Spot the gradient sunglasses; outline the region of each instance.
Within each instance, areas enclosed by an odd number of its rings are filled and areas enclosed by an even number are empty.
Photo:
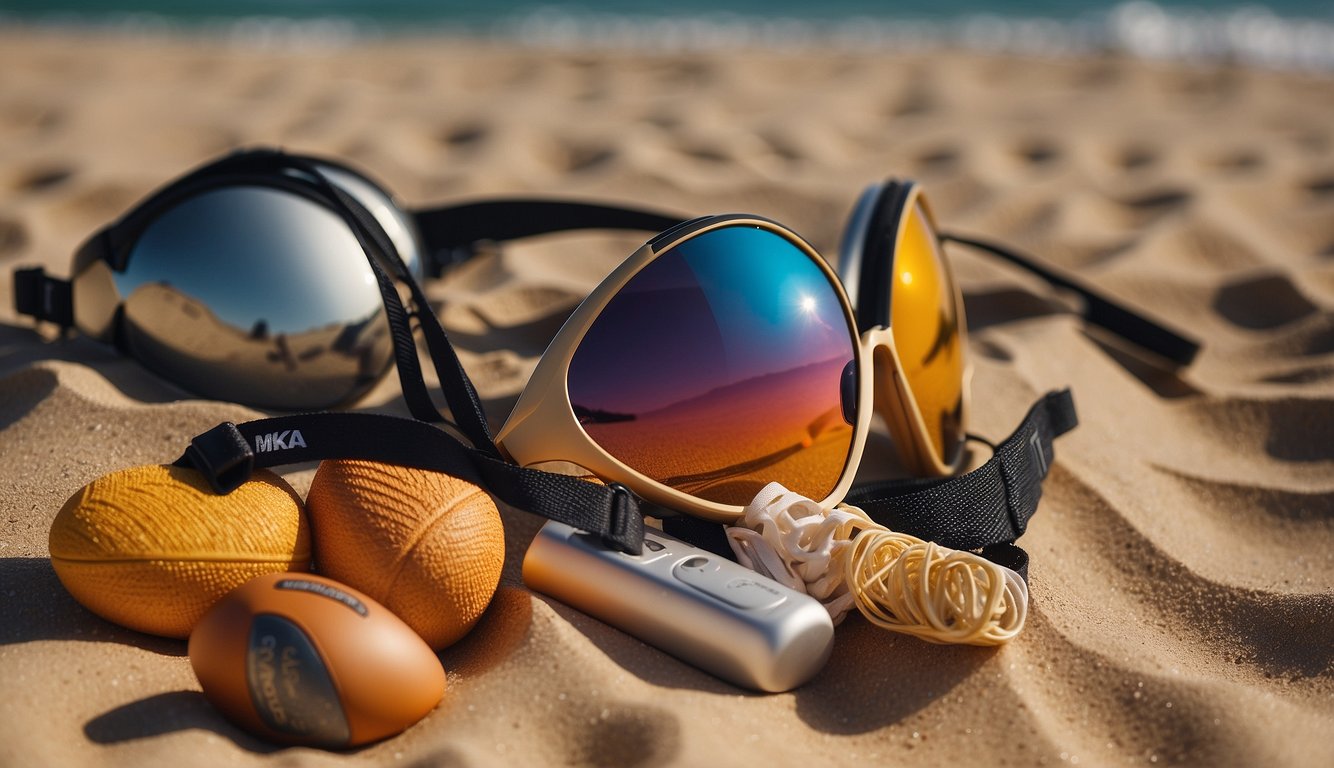
[[[953,474],[964,464],[970,374],[963,303],[919,185],[892,181],[869,188],[853,212],[844,239],[840,278],[802,237],[772,220],[746,215],[711,216],[686,222],[651,239],[605,279],[573,313],[541,359],[495,442],[507,456],[522,465],[569,461],[605,480],[623,483],[654,503],[718,522],[732,522],[765,484],[773,481],[828,506],[849,496],[875,412],[882,416],[909,472],[920,477]],[[1086,287],[1037,264],[1043,276],[1086,295],[1086,317],[1179,364],[1189,363],[1197,344],[1098,295]],[[1032,268],[1035,263],[1000,248],[1000,256]],[[856,288],[855,308],[843,285]]]
[[[156,191],[115,222],[95,233],[75,252],[70,281],[50,277],[40,268],[14,272],[15,310],[113,345],[168,381],[205,397],[282,410],[315,410],[354,401],[382,377],[397,355],[401,372],[413,373],[417,358],[396,348],[385,313],[396,311],[387,295],[397,282],[411,285],[473,255],[478,244],[580,228],[662,230],[681,219],[639,209],[553,200],[501,199],[419,210],[404,209],[381,185],[357,170],[332,160],[253,148],[204,165]],[[429,410],[416,389],[405,384],[405,394],[416,401],[419,419]]]

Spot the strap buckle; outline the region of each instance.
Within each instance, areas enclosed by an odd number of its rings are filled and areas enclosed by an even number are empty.
[[[214,492],[223,495],[230,493],[249,479],[254,467],[254,454],[247,440],[234,423],[225,422],[193,438],[183,457],[176,464],[187,463],[203,474]]]
[[[642,554],[642,542],[644,534],[644,521],[639,509],[639,500],[630,490],[620,483],[610,483],[606,486],[612,493],[607,530],[602,536],[604,543],[621,551],[635,555]]]
[[[73,307],[72,286],[70,282],[48,276],[43,268],[34,268],[14,270],[13,277],[14,307],[17,313],[33,317],[37,320],[55,322],[63,329],[73,325]]]

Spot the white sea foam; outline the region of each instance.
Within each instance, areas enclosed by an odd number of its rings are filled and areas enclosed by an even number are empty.
[[[1020,18],[983,14],[947,19],[899,18],[887,15],[865,15],[828,19],[754,16],[723,12],[689,15],[633,15],[577,11],[565,6],[550,6],[485,22],[465,23],[436,19],[388,24],[367,16],[304,18],[266,17],[218,17],[188,21],[149,14],[8,16],[0,12],[0,26],[17,22],[42,26],[110,28],[131,35],[200,34],[245,46],[290,49],[347,45],[368,38],[433,35],[482,37],[556,49],[629,49],[654,52],[672,52],[761,48],[798,51],[831,48],[853,50],[912,50],[946,45],[980,50],[1056,56],[1095,52],[1111,52],[1148,59],[1236,63],[1282,69],[1334,72],[1334,18],[1305,19],[1280,16],[1261,6],[1246,6],[1224,11],[1174,11],[1146,0],[1135,0],[1073,19]]]
[[[1105,51],[1152,59],[1235,62],[1276,68],[1334,71],[1334,20],[1283,18],[1262,7],[1248,6],[1225,12],[1173,11],[1143,0],[1117,4],[1112,10],[1071,20],[1005,17],[985,14],[947,20],[909,19],[862,16],[830,21],[786,18],[765,19],[722,13],[683,18],[574,13],[559,7],[544,8],[500,25],[501,34],[534,45],[565,48],[616,47],[668,51],[721,49],[747,46],[794,49],[832,46],[853,49],[911,49],[942,45],[1041,55],[1061,55]]]

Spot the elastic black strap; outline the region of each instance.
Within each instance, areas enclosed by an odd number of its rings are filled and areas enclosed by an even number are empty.
[[[981,467],[961,476],[931,480],[878,482],[854,488],[846,500],[885,526],[950,548],[972,550],[1012,542],[1022,536],[1042,494],[1042,484],[1054,458],[1053,440],[1078,425],[1071,391],[1067,389],[1048,393],[1033,406],[1015,432],[998,445],[993,456]]]
[[[994,449],[993,457],[981,467],[965,475],[951,478],[903,479],[856,486],[844,501],[860,508],[886,527],[955,549],[978,550],[985,558],[1016,571],[1027,581],[1029,554],[1013,543],[1023,532],[1036,510],[1041,494],[1041,485],[1054,459],[1053,439],[1078,425],[1071,390],[1050,392],[1034,404],[1016,431]],[[668,533],[714,553],[733,558],[721,525],[683,516],[664,517],[662,527]]]
[[[443,269],[470,257],[478,242],[511,240],[532,236],[580,229],[637,230],[660,232],[681,223],[682,217],[647,209],[601,204],[535,199],[511,199],[484,201],[416,211],[412,213],[428,254],[426,265],[432,276],[438,276]]]
[[[476,391],[418,283],[413,277],[382,227],[370,212],[353,197],[326,178],[315,164],[296,158],[286,157],[287,162],[313,176],[318,187],[330,197],[330,204],[347,221],[365,252],[381,293],[391,333],[401,385],[410,410],[416,418],[426,421],[444,420],[427,394],[408,317],[414,318],[422,330],[447,404],[458,428],[479,450],[494,457],[499,456]],[[401,302],[396,285],[379,264],[380,259],[390,265],[411,293],[413,310],[409,311]]]
[[[941,233],[941,239],[983,250],[1034,273],[1053,285],[1069,290],[1079,295],[1083,301],[1082,318],[1164,358],[1177,366],[1188,366],[1201,348],[1198,342],[1137,311],[1132,310],[1100,293],[1075,276],[993,242],[969,236]]]
[[[37,320],[57,323],[63,329],[71,327],[74,321],[73,314],[72,287],[71,282],[47,276],[43,268],[30,268],[14,270],[13,279],[14,309],[17,313],[34,317]]]
[[[643,535],[643,517],[638,498],[619,484],[603,485],[572,477],[519,467],[466,445],[427,423],[390,416],[352,413],[317,413],[261,419],[240,424],[224,423],[196,437],[176,465],[198,469],[217,493],[228,493],[247,480],[254,468],[331,459],[362,459],[446,473],[477,485],[507,504],[599,535],[608,545],[627,553],[640,554]]]

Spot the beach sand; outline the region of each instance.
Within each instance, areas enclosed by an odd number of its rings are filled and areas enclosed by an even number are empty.
[[[126,466],[173,461],[192,436],[220,422],[258,416],[240,405],[199,401],[87,339],[58,340],[0,306],[0,765],[655,765],[1334,765],[1334,78],[1104,57],[1048,60],[955,51],[850,54],[814,51],[671,54],[538,51],[477,42],[419,40],[285,51],[212,42],[12,29],[0,33],[0,295],[9,297],[11,267],[36,263],[64,276],[76,245],[156,186],[237,145],[272,144],[345,158],[415,205],[518,192],[642,202],[691,214],[745,211],[784,221],[833,259],[844,220],[863,185],[892,174],[922,180],[943,226],[1019,245],[1200,337],[1205,349],[1179,376],[1149,364],[1083,324],[1048,286],[963,248],[949,253],[966,297],[974,364],[973,431],[997,439],[1008,435],[1040,392],[1072,386],[1082,424],[1060,440],[1041,506],[1021,543],[1031,554],[1032,608],[1024,634],[1003,649],[936,646],[876,629],[855,615],[842,625],[827,669],[795,693],[748,694],[523,586],[518,566],[538,519],[506,509],[506,571],[490,609],[469,637],[441,654],[451,686],[439,708],[403,735],[349,754],[273,747],[229,725],[201,696],[182,643],[121,630],[83,610],[62,588],[49,562],[47,530],[65,499],[94,477]],[[598,280],[645,238],[595,233],[516,245],[468,265],[429,290],[498,428],[555,329]],[[358,407],[403,413],[391,375]],[[313,470],[285,473],[304,494]]]

